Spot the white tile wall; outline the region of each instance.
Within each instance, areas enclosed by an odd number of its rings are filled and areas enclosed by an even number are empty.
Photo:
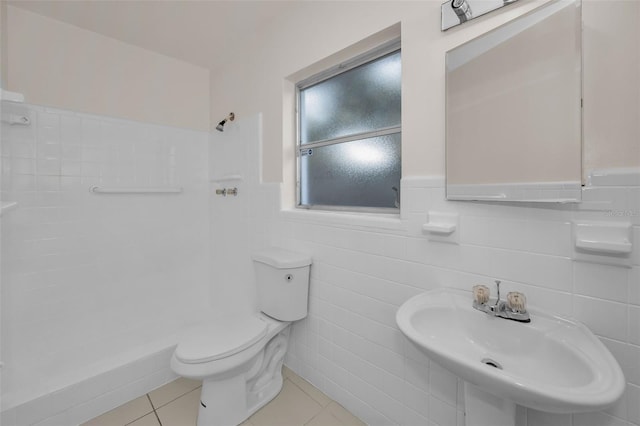
[[[213,131],[210,138],[209,161],[209,172],[211,179],[209,186],[209,216],[211,248],[210,272],[212,280],[211,305],[216,311],[234,313],[241,311],[254,311],[256,307],[256,294],[251,253],[252,248],[262,248],[268,245],[269,228],[277,211],[266,197],[273,194],[278,185],[260,185],[261,115],[248,117],[236,116],[235,120],[226,124],[223,132]],[[223,196],[215,194],[215,189],[234,188],[238,190],[238,196]]]
[[[209,133],[119,120],[24,104],[3,103],[3,112],[30,116],[31,126],[2,125],[2,201],[17,201],[19,206],[2,217],[2,362],[2,410],[42,397],[38,412],[22,405],[15,413],[17,424],[32,424],[47,410],[49,414],[68,408],[63,402],[55,403],[51,396],[102,372],[110,371],[156,352],[176,342],[172,334],[208,307],[209,291],[208,277],[207,154]],[[173,195],[99,195],[88,192],[91,185],[118,186],[182,186],[185,192]],[[110,377],[111,384],[133,380],[130,375]],[[80,390],[71,396],[82,396]]]
[[[280,212],[279,185],[259,185],[257,178],[247,183],[249,193],[261,192],[261,199],[250,196],[251,210],[243,217],[260,237],[249,241],[251,249],[273,244],[308,253],[313,259],[309,318],[295,324],[287,364],[370,424],[425,424],[446,426],[464,424],[464,405],[461,380],[431,362],[402,336],[395,325],[394,314],[398,306],[410,297],[424,290],[440,286],[467,288],[478,282],[489,283],[501,278],[507,288],[526,292],[531,304],[558,314],[575,317],[589,325],[602,339],[619,361],[629,382],[627,395],[611,409],[596,415],[553,415],[522,409],[517,412],[520,425],[638,424],[637,402],[640,371],[639,316],[637,307],[640,303],[640,250],[636,247],[632,255],[623,261],[595,255],[576,261],[571,222],[583,220],[628,221],[633,224],[634,240],[638,242],[640,220],[637,216],[639,187],[587,188],[582,205],[508,205],[444,201],[443,178],[413,178],[403,181],[403,208],[401,219],[375,219],[311,212]],[[429,241],[420,231],[429,210],[458,212],[461,219],[459,245]],[[259,149],[258,136],[247,135],[243,139],[242,155],[253,165]],[[262,227],[273,230],[269,240],[263,239]]]
[[[403,181],[402,218],[362,219],[353,215],[280,212],[280,184],[260,184],[261,116],[242,117],[209,136],[209,174],[214,177],[240,175],[240,180],[206,184],[207,166],[200,134],[30,107],[35,119],[32,128],[11,128],[11,144],[2,144],[3,200],[18,199],[20,207],[2,220],[5,228],[11,222],[11,265],[10,284],[2,298],[11,300],[10,326],[41,340],[14,337],[24,354],[47,347],[56,347],[53,358],[58,363],[73,352],[66,345],[95,357],[97,351],[115,351],[113,344],[135,345],[154,333],[158,336],[175,325],[175,317],[166,318],[169,306],[190,306],[208,300],[217,309],[248,310],[255,309],[255,290],[249,252],[272,244],[308,253],[313,259],[309,317],[295,324],[286,364],[371,425],[464,425],[464,405],[461,380],[432,362],[408,342],[395,326],[394,315],[398,305],[419,292],[440,286],[465,287],[502,278],[505,287],[526,292],[530,304],[563,315],[574,316],[591,326],[619,361],[629,383],[625,398],[613,408],[595,415],[556,416],[525,409],[517,412],[520,425],[639,425],[640,353],[639,321],[640,291],[640,249],[636,247],[624,266],[602,255],[577,261],[572,239],[573,220],[611,220],[632,222],[635,242],[640,239],[640,215],[615,214],[616,210],[638,211],[639,187],[588,188],[581,206],[507,205],[444,201],[443,178],[413,178]],[[181,200],[157,198],[134,199],[100,198],[86,193],[88,185],[106,182],[113,184],[179,184],[187,188]],[[431,241],[419,231],[430,210],[460,213],[459,244]],[[194,251],[207,249],[197,243],[210,227],[212,285],[207,297],[201,297],[203,288],[194,283],[203,277]],[[215,197],[213,189],[236,186],[239,197]],[[208,208],[197,195],[209,190],[209,219],[196,214]],[[177,270],[148,271],[148,266],[168,262]],[[79,334],[98,347],[96,352],[80,344]],[[99,330],[104,345],[87,330]],[[36,377],[25,370],[13,377]],[[8,411],[4,416],[15,422],[16,413]],[[81,325],[72,319],[87,318]]]
[[[364,219],[359,223],[350,216],[341,222],[340,214],[328,214],[325,221],[319,213],[281,212],[273,225],[272,244],[307,253],[313,257],[309,318],[294,324],[291,347],[286,359],[286,364],[372,425],[402,424],[407,425],[425,424],[445,426],[464,424],[464,406],[461,380],[430,361],[403,338],[395,325],[394,314],[399,305],[413,295],[430,288],[445,286],[468,288],[477,283],[492,283],[494,279],[502,279],[504,288],[526,292],[530,304],[542,309],[583,321],[601,338],[621,364],[629,384],[627,393],[619,403],[605,412],[588,415],[555,415],[522,409],[518,413],[518,425],[638,425],[638,382],[640,374],[640,258],[636,247],[632,255],[623,260],[597,255],[576,261],[572,229],[572,222],[582,220],[627,221],[633,224],[634,240],[637,245],[640,227],[637,201],[640,187],[587,188],[586,202],[580,205],[509,205],[445,201],[442,178],[414,178],[403,181],[403,212],[396,226],[376,226],[375,221]],[[429,241],[420,231],[429,210],[460,213],[459,244]],[[263,210],[277,210],[280,202],[277,189],[273,188]],[[619,207],[626,212],[622,215],[614,214]]]

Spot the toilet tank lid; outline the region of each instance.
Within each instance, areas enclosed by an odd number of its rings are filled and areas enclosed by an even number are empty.
[[[255,252],[252,256],[253,260],[262,263],[272,266],[279,269],[296,268],[308,266],[312,263],[312,259],[307,255],[279,248],[274,247]]]

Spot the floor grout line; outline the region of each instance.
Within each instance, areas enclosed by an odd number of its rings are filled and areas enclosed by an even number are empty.
[[[161,421],[156,411],[156,409],[151,399],[149,394],[147,393],[146,395],[153,409],[153,412],[159,424],[159,426],[163,426],[162,425]]]
[[[150,412],[148,412],[124,424],[126,425],[123,426],[128,426],[136,422],[146,416],[152,413]],[[146,394],[147,397],[149,401],[153,411],[155,411],[148,394]],[[120,407],[116,407],[116,409],[118,408]],[[124,405],[128,403],[123,404]]]
[[[161,421],[156,411],[154,409],[154,412],[153,412],[158,422],[159,426],[163,426],[162,425]]]
[[[147,393],[146,396],[154,412],[156,409],[156,408],[151,399],[149,393]]]
[[[321,410],[320,412],[316,414],[303,425],[307,425],[309,424],[325,410]]]
[[[314,401],[320,405],[323,409],[328,407],[331,402],[330,400],[326,405],[322,405],[322,403],[321,402],[316,400],[313,396],[295,382],[287,378],[290,382],[294,384],[301,391],[308,396]],[[300,379],[306,382],[306,383],[317,390],[322,394],[326,396],[323,392],[319,390],[316,386],[302,378]],[[330,399],[328,396],[326,398]]]
[[[313,396],[306,392],[302,387],[298,385],[293,381],[288,378],[285,380],[287,380],[292,384],[301,392],[310,398],[315,402],[321,407],[324,409],[326,407],[319,402],[313,398]]]
[[[154,407],[154,410],[159,410],[157,409],[163,408],[181,398],[194,391],[202,388],[201,384],[200,386],[185,392],[165,403],[161,405],[156,408],[152,402],[152,406]]]

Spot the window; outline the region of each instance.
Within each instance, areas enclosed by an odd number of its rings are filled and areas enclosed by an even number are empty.
[[[298,83],[298,141],[296,146],[298,158],[298,206],[306,208],[361,210],[397,210],[399,206],[399,193],[401,173],[401,55],[398,41]]]

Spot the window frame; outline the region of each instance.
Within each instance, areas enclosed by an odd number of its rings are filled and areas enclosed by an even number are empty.
[[[312,149],[325,146],[387,135],[394,134],[402,134],[402,122],[397,126],[392,126],[345,136],[301,144],[301,110],[300,99],[302,90],[330,79],[365,64],[394,53],[402,51],[400,38],[396,38],[366,52],[349,59],[296,83],[295,88],[295,114],[296,130],[295,134],[296,140],[295,144],[296,170],[296,208],[307,210],[326,210],[333,211],[396,214],[400,214],[400,207],[374,207],[354,206],[324,205],[317,204],[309,205],[301,205],[301,149]],[[401,197],[400,188],[398,188],[398,200],[399,206]]]

